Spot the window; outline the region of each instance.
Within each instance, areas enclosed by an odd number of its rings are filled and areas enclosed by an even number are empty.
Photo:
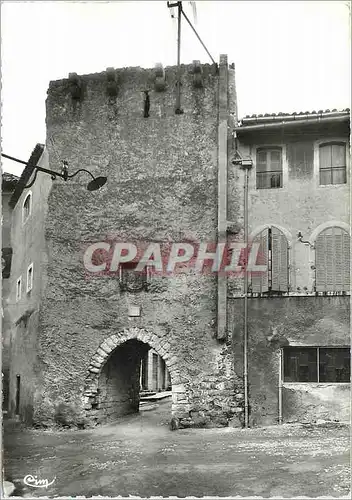
[[[316,239],[315,246],[315,254],[316,292],[330,291],[334,292],[350,291],[350,237],[347,231],[339,227],[332,227],[324,230],[320,233]]]
[[[21,299],[22,283],[22,277],[21,277],[17,280],[16,285],[16,302],[17,302]]]
[[[252,244],[258,244],[259,246],[256,265],[267,266],[267,272],[252,272],[248,281],[251,293],[284,292],[288,292],[289,288],[289,267],[288,242],[286,236],[277,228],[273,226],[262,231],[253,239]]]
[[[6,279],[10,277],[11,270],[12,254],[12,248],[3,248],[2,251],[2,279]]]
[[[283,360],[283,374],[284,382],[289,382],[346,383],[350,382],[350,348],[346,348],[308,347],[290,347],[283,349],[284,353]]]
[[[27,293],[28,293],[32,290],[33,286],[33,264],[30,264],[30,265],[27,270]]]
[[[147,288],[148,280],[148,275],[146,267],[140,272],[135,271],[138,262],[128,262],[123,264],[120,264],[119,269],[120,287],[122,291],[126,291],[132,293],[139,292]]]
[[[346,147],[345,143],[339,143],[322,144],[319,148],[319,163],[320,185],[338,184],[342,184],[346,183]]]
[[[15,405],[15,414],[16,416],[19,415],[20,411],[20,385],[21,387],[20,375],[16,375],[16,386]]]
[[[257,189],[276,188],[281,188],[283,184],[282,179],[282,152],[281,148],[261,148],[257,150],[256,169]]]
[[[28,219],[31,213],[32,207],[32,195],[30,192],[26,197],[23,204],[22,216],[23,224]]]

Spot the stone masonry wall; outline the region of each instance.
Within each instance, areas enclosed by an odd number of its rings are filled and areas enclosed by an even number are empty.
[[[196,241],[217,242],[217,122],[219,77],[215,66],[203,65],[202,86],[194,86],[193,66],[182,66],[182,114],[175,115],[175,88],[176,68],[166,68],[165,88],[155,85],[155,71],[138,68],[115,70],[116,93],[108,91],[107,73],[88,75],[81,78],[83,92],[80,100],[75,97],[70,80],[51,82],[47,102],[47,136],[54,137],[57,153],[68,161],[72,172],[78,168],[87,168],[95,175],[106,175],[109,182],[100,190],[92,193],[85,190],[86,175],[80,174],[66,183],[55,181],[51,192],[46,227],[48,266],[44,268],[47,284],[41,306],[39,354],[43,364],[42,399],[38,401],[35,416],[36,422],[54,422],[58,405],[65,409],[66,421],[74,424],[86,422],[86,408],[98,384],[94,377],[94,371],[101,372],[105,352],[109,352],[127,340],[133,338],[149,344],[165,361],[170,372],[173,391],[173,415],[182,426],[203,426],[226,425],[243,410],[236,396],[240,391],[241,381],[235,376],[230,341],[220,342],[216,340],[217,294],[216,276],[196,274],[187,269],[171,277],[152,277],[149,291],[133,294],[120,291],[117,276],[87,276],[83,264],[83,252],[90,243],[98,241]],[[141,316],[132,318],[127,315],[130,304],[141,306]],[[50,163],[52,169],[61,168],[56,155],[49,143]],[[149,117],[145,118],[145,92],[148,88],[150,99]],[[229,86],[233,88],[232,70],[229,70]],[[92,388],[87,382],[91,374]]]

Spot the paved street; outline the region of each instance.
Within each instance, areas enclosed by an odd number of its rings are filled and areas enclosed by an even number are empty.
[[[349,488],[349,429],[342,426],[283,426],[249,430],[236,429],[188,430],[170,431],[167,424],[170,416],[170,400],[164,400],[159,403],[147,405],[142,413],[123,418],[117,423],[92,430],[58,431],[20,430],[9,421],[5,422],[5,463],[6,479],[13,481],[17,487],[16,494],[24,496],[98,496],[134,495],[145,496],[281,496],[285,497],[298,496],[316,497],[323,495],[336,497],[347,496]],[[51,481],[56,477],[53,485],[46,488],[31,488],[23,484],[23,478],[28,474]]]

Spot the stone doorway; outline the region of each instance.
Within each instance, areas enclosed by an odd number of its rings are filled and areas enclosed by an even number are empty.
[[[101,345],[92,359],[89,369],[89,374],[86,379],[85,402],[86,415],[92,424],[108,423],[126,415],[139,412],[141,399],[147,391],[153,393],[156,400],[165,396],[166,391],[172,394],[172,380],[176,375],[174,363],[170,371],[165,360],[152,344],[144,336],[142,341],[137,335],[120,336],[114,335],[108,339]],[[169,355],[161,349],[167,359]],[[171,419],[171,397],[170,402],[170,421]],[[154,398],[149,394],[147,398]]]

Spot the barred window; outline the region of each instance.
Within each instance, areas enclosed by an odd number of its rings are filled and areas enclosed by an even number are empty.
[[[261,148],[257,150],[256,169],[256,177],[257,189],[281,188],[283,184],[282,175],[282,152],[281,148]]]
[[[332,227],[324,230],[318,235],[315,244],[315,255],[316,291],[320,292],[329,291],[336,292],[349,291],[350,287],[350,237],[347,231],[339,227]]]
[[[289,288],[289,251],[287,237],[277,228],[273,226],[262,231],[253,239],[252,245],[256,243],[259,247],[256,263],[257,265],[266,266],[267,272],[260,272],[252,271],[249,279],[250,291],[254,293],[281,292],[288,292]]]
[[[350,348],[330,347],[288,347],[283,349],[283,376],[284,382],[289,382],[346,383],[350,382]]]
[[[320,185],[338,184],[342,184],[346,183],[346,143],[336,143],[322,144],[319,148],[319,163]]]

